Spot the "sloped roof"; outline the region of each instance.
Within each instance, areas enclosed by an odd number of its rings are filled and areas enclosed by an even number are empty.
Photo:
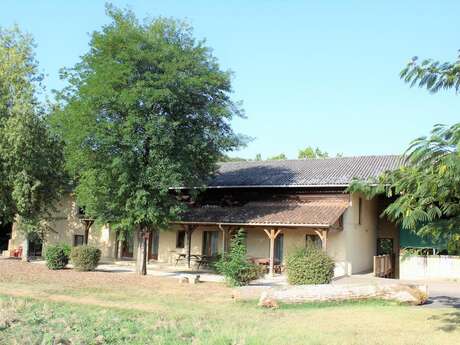
[[[322,186],[348,186],[354,178],[365,179],[375,178],[384,172],[394,170],[403,164],[403,156],[391,155],[383,155],[379,156],[367,156],[314,159],[267,161],[230,162],[221,164],[217,174],[209,183],[207,187],[273,187],[278,186],[282,187],[291,186],[307,187]]]
[[[349,195],[330,195],[326,197],[322,196],[311,196],[300,201],[287,200],[281,201],[253,202],[249,202],[241,206],[219,206],[211,205],[193,208],[184,215],[180,223],[211,224],[260,225],[270,225],[322,227],[329,227],[337,222],[338,218],[342,215],[349,206]]]

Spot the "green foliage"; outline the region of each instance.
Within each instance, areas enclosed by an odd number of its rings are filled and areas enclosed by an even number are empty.
[[[221,162],[242,162],[247,161],[249,160],[241,157],[231,157],[227,155],[223,155],[219,160]]]
[[[454,234],[450,239],[447,246],[449,256],[450,255],[460,255],[460,234]]]
[[[55,245],[46,245],[45,256],[46,264],[48,268],[53,270],[57,270],[65,268],[69,261],[70,254],[71,250],[70,246],[66,244],[59,244]]]
[[[300,159],[304,159],[323,158],[328,158],[329,156],[328,152],[320,150],[319,148],[314,148],[310,146],[309,146],[304,149],[299,150],[298,157]]]
[[[287,156],[283,153],[267,158],[267,160],[286,160],[287,158]]]
[[[426,89],[433,93],[440,91],[442,89],[454,89],[458,92],[460,89],[460,54],[458,58],[455,62],[446,62],[442,63],[431,59],[426,59],[419,63],[417,57],[412,58],[412,59],[400,73],[401,78],[412,86],[418,86]]]
[[[231,100],[231,72],[221,70],[209,47],[194,39],[190,25],[172,19],[160,18],[139,22],[131,11],[123,11],[108,5],[107,12],[112,22],[91,35],[90,49],[74,67],[62,71],[62,76],[69,84],[59,95],[60,106],[53,115],[51,120],[54,130],[64,138],[67,169],[77,183],[76,192],[79,205],[85,208],[86,214],[101,223],[111,223],[113,229],[164,228],[173,220],[178,219],[184,206],[169,189],[173,186],[204,186],[207,180],[216,170],[216,163],[222,154],[239,146],[241,138],[232,131],[230,124],[232,118],[243,115],[239,105]]]
[[[379,194],[384,194],[389,197],[395,197],[394,201],[383,211],[391,220],[401,222],[403,229],[416,230],[419,235],[430,235],[435,237],[444,236],[449,236],[460,231],[460,154],[458,150],[460,143],[460,124],[456,124],[450,127],[436,125],[429,137],[423,137],[414,141],[406,154],[406,162],[405,166],[395,171],[384,174],[374,181],[356,181],[350,186],[349,191],[354,192],[361,191],[369,197]]]
[[[304,248],[298,249],[288,256],[286,262],[286,266],[288,282],[293,285],[322,284],[328,284],[333,279],[335,263],[323,250],[311,245]]]
[[[405,155],[405,166],[396,171],[384,174],[375,181],[355,181],[348,190],[352,192],[360,191],[371,197],[378,194],[383,194],[396,199],[385,209],[384,214],[394,221],[401,222],[403,228],[414,230],[421,225],[417,232],[420,235],[430,235],[436,238],[443,236],[449,239],[460,232],[460,122],[449,127],[441,124],[435,125],[429,136],[416,139],[411,144]],[[401,78],[412,85],[417,85],[435,93],[442,89],[449,89],[453,88],[458,92],[460,83],[460,59],[453,63],[441,63],[431,60],[425,60],[419,65],[416,57],[401,71]]]
[[[97,266],[99,262],[101,257],[101,253],[100,249],[90,246],[85,245],[81,246],[73,247],[70,254],[70,259],[76,270],[81,271],[90,271],[94,270]]]
[[[229,252],[218,261],[215,265],[217,272],[225,276],[227,283],[231,286],[239,286],[246,285],[251,281],[260,277],[262,273],[261,268],[257,265],[248,261],[246,256],[245,233],[243,229],[240,229],[231,242]]]
[[[47,230],[43,220],[48,217],[54,204],[59,199],[63,178],[63,158],[60,142],[50,132],[45,119],[46,112],[43,106],[37,101],[37,94],[41,89],[42,76],[38,71],[38,67],[33,51],[34,45],[30,36],[22,33],[16,27],[10,30],[0,29],[0,213],[4,222],[11,222],[17,214],[22,223],[19,229],[27,233],[36,232],[42,232]]]

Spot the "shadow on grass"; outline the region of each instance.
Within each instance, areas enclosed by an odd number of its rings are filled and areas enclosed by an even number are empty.
[[[437,296],[435,297],[430,297],[426,303],[427,305],[434,304],[441,306],[457,308],[460,308],[460,298],[458,297],[444,296]]]
[[[447,332],[452,332],[458,329],[460,329],[460,312],[456,311],[452,312],[444,313],[440,315],[431,316],[428,320],[436,320],[441,322],[442,326],[438,327],[438,330],[441,330]]]

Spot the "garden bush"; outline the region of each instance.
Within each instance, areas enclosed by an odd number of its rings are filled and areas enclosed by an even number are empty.
[[[83,245],[84,246],[79,246],[72,248],[70,256],[72,264],[73,264],[76,270],[81,271],[90,271],[94,270],[97,266],[101,257],[101,251],[97,248],[91,246]]]
[[[69,245],[65,244],[59,244],[55,245],[47,245],[45,252],[45,256],[46,264],[49,269],[55,270],[64,269],[68,263],[71,249]]]
[[[298,249],[290,255],[288,257],[286,261],[287,278],[289,283],[295,285],[320,284],[329,284],[334,274],[334,262],[323,250],[312,245],[310,245],[305,248]]]
[[[258,278],[262,275],[262,269],[257,265],[250,262],[246,256],[245,233],[241,228],[231,242],[229,252],[218,261],[215,265],[216,271],[224,276],[229,286],[239,286],[246,285],[251,281]]]

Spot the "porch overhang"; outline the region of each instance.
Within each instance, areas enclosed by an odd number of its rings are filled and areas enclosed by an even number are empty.
[[[340,218],[350,205],[349,195],[342,195],[314,195],[292,200],[293,199],[270,201],[251,201],[242,205],[234,206],[226,206],[206,205],[192,208],[184,214],[181,220],[175,222],[175,224],[237,226],[246,226],[280,228],[312,228],[327,229],[337,225]]]

